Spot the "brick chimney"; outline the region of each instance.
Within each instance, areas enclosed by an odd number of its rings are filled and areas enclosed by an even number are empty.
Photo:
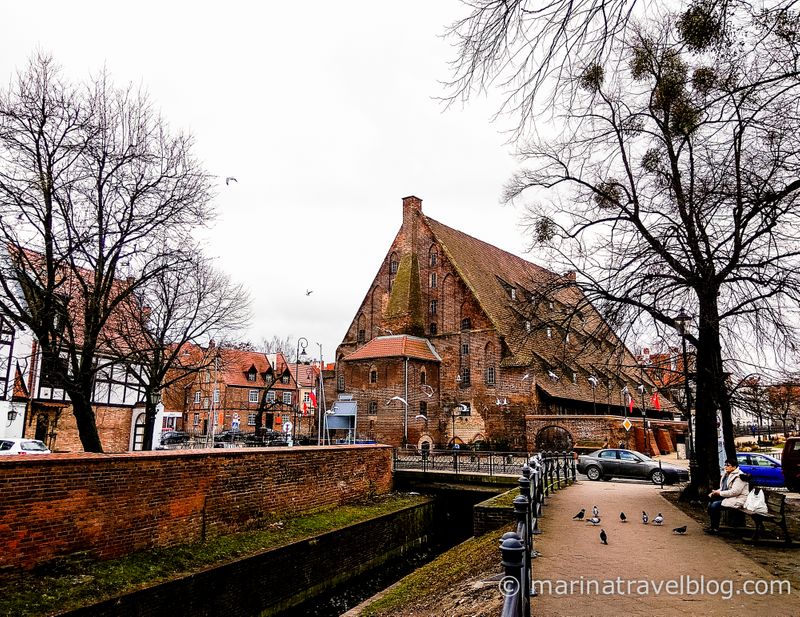
[[[403,224],[409,223],[410,224],[416,214],[420,214],[422,211],[422,200],[415,196],[410,196],[402,198],[403,206]]]

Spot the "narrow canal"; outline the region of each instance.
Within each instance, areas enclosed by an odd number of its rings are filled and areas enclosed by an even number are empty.
[[[472,514],[473,505],[487,498],[486,492],[454,491],[441,494],[437,497],[437,513],[428,543],[366,573],[352,579],[339,587],[281,613],[281,617],[337,617],[372,596],[396,582],[431,560],[472,536],[473,525]]]

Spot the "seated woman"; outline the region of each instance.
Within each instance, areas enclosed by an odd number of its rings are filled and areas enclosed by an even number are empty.
[[[743,509],[749,490],[748,483],[738,466],[738,461],[727,459],[724,465],[724,472],[721,478],[719,489],[714,490],[709,494],[710,502],[708,508],[710,526],[704,530],[708,533],[718,533],[721,515],[721,508]]]

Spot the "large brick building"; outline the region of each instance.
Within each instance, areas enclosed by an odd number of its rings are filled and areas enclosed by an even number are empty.
[[[622,416],[657,418],[672,415],[656,408],[651,395],[655,386],[626,347],[576,287],[574,274],[558,275],[423,215],[421,199],[411,196],[403,199],[402,224],[336,353],[336,390],[357,401],[357,437],[395,445],[444,446],[482,442],[497,448],[530,449],[591,438],[602,440],[618,437]],[[592,426],[603,426],[587,435],[569,427],[581,416],[597,416]],[[598,424],[599,416],[606,416],[611,420]]]

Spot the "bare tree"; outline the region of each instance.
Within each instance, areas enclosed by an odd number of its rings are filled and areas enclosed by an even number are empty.
[[[112,360],[104,340],[110,318],[142,287],[169,266],[169,255],[191,243],[190,230],[210,218],[210,179],[192,155],[192,137],[172,131],[152,108],[146,95],[131,88],[115,88],[104,73],[82,86],[66,82],[50,57],[37,56],[0,98],[0,235],[7,251],[0,269],[0,310],[15,323],[28,326],[37,338],[54,376],[69,396],[84,450],[102,452],[92,405],[93,384],[96,373]]]
[[[130,369],[129,373],[139,380],[143,392],[146,409],[143,449],[150,450],[157,411],[153,393],[161,391],[176,383],[190,379],[192,375],[213,365],[216,354],[204,353],[200,346],[213,338],[232,337],[248,325],[250,309],[248,294],[240,285],[233,284],[227,276],[215,270],[198,250],[175,253],[166,257],[170,265],[138,287],[134,301],[125,304],[129,314],[113,322],[113,336],[108,336],[107,341],[115,356],[123,359]]]
[[[260,347],[266,354],[282,353],[288,362],[294,362],[297,354],[295,341],[291,335],[284,338],[274,335],[270,339],[262,338]]]
[[[508,185],[504,198],[514,201],[533,191],[538,202],[529,204],[532,244],[551,250],[548,259],[580,274],[579,286],[611,323],[654,323],[661,333],[677,330],[676,314],[682,306],[696,314],[696,326],[685,334],[696,350],[696,453],[700,469],[693,488],[717,482],[716,419],[720,411],[728,456],[735,456],[726,369],[735,368],[730,360],[745,350],[766,360],[767,350],[796,352],[795,316],[800,292],[800,252],[795,231],[800,223],[799,193],[800,141],[793,127],[800,115],[796,18],[780,14],[748,14],[730,30],[717,23],[706,23],[701,37],[685,15],[668,15],[630,31],[613,45],[612,73],[599,64],[586,64],[559,98],[564,130],[560,138],[533,139],[521,149],[531,168],[519,172]]]
[[[768,399],[771,409],[772,416],[782,423],[784,436],[786,436],[790,422],[795,428],[800,417],[800,382],[795,374],[794,376],[789,376],[780,383],[773,385],[768,388]]]

